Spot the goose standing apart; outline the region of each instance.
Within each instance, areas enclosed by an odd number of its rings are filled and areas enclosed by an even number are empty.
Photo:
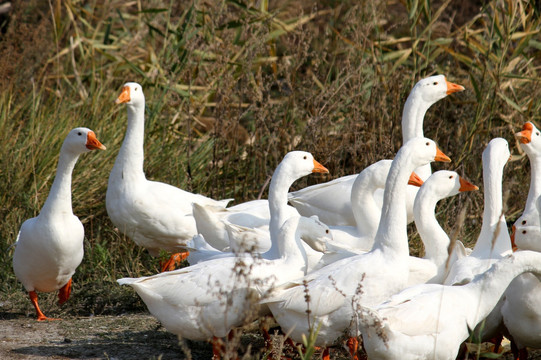
[[[515,355],[515,359],[525,360],[528,356],[526,347],[541,349],[541,281],[532,274],[523,274],[512,281],[505,293],[504,301],[501,311],[507,332],[512,341],[512,349]],[[540,214],[538,206],[541,192],[541,145],[540,132],[531,122],[527,122],[515,136],[519,139],[521,148],[526,152],[531,164],[531,182],[524,212],[515,223],[513,227],[514,246],[516,250],[533,250],[541,253]]]
[[[421,187],[416,196],[414,206],[415,224],[425,248],[425,254],[424,258],[410,257],[410,276],[408,286],[424,283],[443,283],[445,276],[450,265],[454,263],[457,259],[466,256],[466,251],[462,242],[456,241],[455,246],[451,253],[449,251],[450,239],[438,222],[435,215],[435,209],[437,202],[445,198],[456,195],[461,192],[478,190],[478,187],[465,180],[453,171],[441,170],[432,174]]]
[[[123,86],[122,91],[116,101],[117,105],[124,102],[127,106],[127,113],[128,123],[125,137],[109,177],[106,199],[106,206],[109,217],[115,226],[138,245],[146,248],[152,256],[158,256],[160,249],[175,253],[182,251],[185,243],[197,234],[196,226],[192,214],[192,203],[208,204],[218,206],[225,207],[230,200],[217,201],[199,194],[194,194],[164,183],[147,180],[143,171],[144,155],[144,123],[145,99],[141,85],[129,81]],[[180,259],[174,253],[169,262],[163,265],[162,271],[173,268],[175,260]],[[180,258],[184,258],[188,255],[184,253]]]
[[[306,274],[306,254],[300,243],[300,236],[307,232],[312,233],[318,229],[321,242],[331,241],[328,227],[316,219],[293,217],[284,222],[276,232],[274,225],[278,220],[271,222],[270,228],[272,245],[269,251],[257,257],[246,254],[206,261],[178,270],[138,279],[119,279],[118,283],[131,285],[142,298],[153,315],[159,319],[168,330],[183,337],[194,340],[205,340],[215,337],[225,337],[232,327],[238,326],[251,319],[260,312],[256,301],[273,288],[286,281],[301,277]],[[320,167],[310,153],[296,151],[288,153],[280,165],[280,169],[287,169],[290,178],[299,178],[308,174]],[[280,218],[279,209],[271,208],[271,212]],[[276,181],[276,177],[272,177],[271,184]]]
[[[531,177],[528,195],[523,213],[515,222],[513,226],[512,237],[513,246],[521,249],[541,251],[541,243],[539,240],[541,236],[541,232],[539,214],[535,202],[541,194],[541,134],[532,122],[526,122],[521,131],[514,135],[519,141],[521,147],[528,157],[530,162],[531,172]]]
[[[36,311],[38,321],[49,320],[55,320],[45,316],[38,306],[38,297],[36,291],[45,292],[59,291],[59,304],[63,304],[70,296],[72,284],[71,277],[82,260],[84,251],[84,229],[82,224],[72,211],[71,196],[71,179],[73,170],[79,156],[86,152],[97,149],[105,150],[105,146],[99,142],[92,130],[85,128],[74,128],[67,136],[61,148],[56,175],[47,198],[38,216],[27,220],[22,225],[17,240],[13,260],[13,266],[16,277],[22,282]]]
[[[422,284],[408,288],[393,297],[388,301],[372,309],[366,307],[361,309],[359,316],[364,347],[371,360],[395,359],[412,360],[452,360],[456,359],[461,343],[470,336],[470,331],[492,311],[511,281],[518,275],[528,272],[534,272],[537,276],[541,276],[541,253],[524,251],[510,255],[494,263],[488,271],[477,275],[470,283],[462,286],[450,286],[435,284]]]
[[[348,329],[356,336],[355,326],[352,322],[355,304],[359,301],[367,306],[379,304],[393,294],[403,289],[408,282],[408,261],[409,253],[407,232],[406,197],[406,189],[409,177],[414,169],[432,161],[451,161],[448,157],[440,151],[432,140],[425,138],[414,138],[402,146],[393,161],[386,183],[383,209],[373,249],[367,253],[347,258],[333,263],[287,285],[273,297],[263,301],[267,304],[284,333],[288,333],[293,340],[298,342],[321,324],[315,346],[331,345]],[[305,294],[309,294],[310,302],[306,301]]]
[[[304,216],[317,215],[323,222],[329,225],[345,225],[356,226],[350,199],[352,191],[351,190],[357,174],[346,176],[324,183],[311,186],[289,194],[289,202]],[[425,78],[417,82],[410,93],[404,106],[402,117],[402,131],[404,144],[409,140],[416,137],[424,137],[423,128],[423,122],[425,114],[432,105],[450,94],[464,90],[464,87],[447,81],[444,75],[437,75]],[[408,222],[413,221],[413,202],[418,188],[410,187],[408,191]],[[425,181],[432,172],[428,164],[414,171]],[[381,208],[383,191],[379,195],[379,207]],[[379,218],[373,226],[378,227]]]

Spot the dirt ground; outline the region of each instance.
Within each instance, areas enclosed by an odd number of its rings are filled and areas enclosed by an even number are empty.
[[[64,317],[59,321],[38,322],[34,319],[23,315],[12,315],[4,313],[0,315],[0,359],[113,359],[117,360],[130,359],[183,359],[185,356],[175,335],[167,332],[151,315],[139,314],[132,314],[116,316]],[[213,356],[210,347],[205,344],[201,344],[197,347],[190,343],[190,348],[194,359],[209,359]]]
[[[100,316],[81,317],[63,316],[60,321],[37,322],[34,318],[21,313],[0,312],[0,360],[23,359],[99,359],[123,360],[134,359],[182,359],[191,358],[195,360],[212,358],[211,346],[203,342],[186,342],[181,346],[176,336],[167,332],[150,314],[127,314],[116,316]],[[252,341],[259,344],[262,340],[252,335],[244,336],[243,341]],[[528,359],[541,359],[541,351],[532,352]],[[512,360],[512,354],[508,351],[499,358],[505,360]],[[189,348],[190,358],[184,353],[183,349]],[[504,346],[509,350],[509,343]]]

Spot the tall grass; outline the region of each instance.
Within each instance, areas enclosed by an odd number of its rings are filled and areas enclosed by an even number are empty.
[[[417,79],[440,72],[468,89],[432,106],[425,119],[425,135],[436,140],[453,161],[449,166],[478,185],[482,185],[481,152],[490,139],[499,135],[507,139],[516,155],[522,155],[512,135],[526,121],[538,122],[541,105],[539,76],[540,16],[534,2],[502,0],[479,2],[478,7],[462,7],[449,0],[436,4],[426,1],[251,1],[234,0],[181,2],[157,0],[147,2],[54,0],[43,2],[16,3],[1,42],[0,147],[0,209],[4,221],[0,223],[1,279],[0,297],[14,299],[23,295],[11,269],[12,244],[23,220],[37,214],[48,193],[62,140],[73,126],[90,126],[109,150],[82,156],[73,175],[73,209],[86,226],[85,257],[75,276],[75,294],[64,310],[80,314],[110,313],[143,307],[132,293],[115,285],[116,277],[148,274],[157,271],[157,262],[114,229],[105,212],[104,201],[108,175],[122,141],[126,125],[126,109],[113,103],[124,81],[141,82],[146,96],[145,170],[148,177],[217,198],[233,197],[237,203],[266,195],[266,181],[287,150],[298,149],[310,151],[331,171],[327,179],[358,172],[378,159],[393,157],[401,143],[400,119],[403,102]],[[481,192],[444,201],[439,210],[447,228],[471,246],[479,231],[483,204]],[[518,217],[526,199],[529,171],[526,158],[517,157],[506,166],[504,190],[511,194],[506,204],[509,222]],[[463,226],[456,230],[454,220],[466,205],[469,210]],[[323,179],[307,178],[293,185],[297,189]],[[13,307],[31,312],[28,302]],[[416,241],[413,253],[423,252]]]

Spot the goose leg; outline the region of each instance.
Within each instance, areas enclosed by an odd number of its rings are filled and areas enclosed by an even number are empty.
[[[58,320],[60,319],[49,318],[45,316],[39,307],[38,302],[38,297],[36,292],[34,291],[30,291],[29,294],[30,299],[32,303],[36,310],[37,316],[37,321],[54,320]]]
[[[186,252],[176,253],[171,255],[171,256],[165,263],[161,264],[161,272],[170,271],[175,270],[176,266],[179,264],[189,256],[189,252],[187,250]]]
[[[352,360],[359,360],[357,353],[358,352],[359,342],[357,338],[355,337],[351,337],[347,340],[347,344],[351,357]]]
[[[224,345],[222,339],[221,339],[217,337],[213,337],[211,342],[212,346],[213,353],[212,360],[217,360],[221,359],[221,356],[224,350]]]
[[[59,299],[58,304],[61,305],[66,302],[69,298],[71,293],[72,287],[72,279],[70,278],[68,282],[59,290],[58,297]]]

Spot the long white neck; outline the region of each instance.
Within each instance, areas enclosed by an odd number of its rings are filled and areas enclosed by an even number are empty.
[[[130,183],[135,180],[146,179],[143,171],[144,157],[144,114],[145,102],[137,104],[127,104],[128,123],[126,133],[123,142],[111,173],[110,179],[131,179]]]
[[[60,154],[55,178],[46,201],[41,210],[40,216],[46,216],[60,214],[73,214],[71,199],[71,187],[72,173],[78,158],[79,154],[69,152],[62,148]]]
[[[478,298],[480,303],[475,306],[470,306],[470,313],[468,317],[468,323],[472,328],[475,326],[491,312],[513,279],[522,274],[528,272],[533,272],[537,275],[541,275],[541,254],[533,251],[520,251],[497,262],[487,271],[475,277],[473,281],[463,286],[469,291],[473,291],[478,294],[472,298]]]
[[[278,242],[277,235],[279,232],[281,227],[287,219],[287,204],[288,200],[287,196],[289,189],[295,180],[289,174],[282,161],[276,168],[270,183],[269,190],[269,196],[268,200],[270,212],[270,219],[269,228],[271,240],[271,248],[266,253],[272,257],[279,257]]]
[[[429,103],[422,99],[422,96],[417,93],[413,90],[408,97],[404,106],[401,127],[402,125],[403,145],[409,140],[416,137],[424,137],[423,127],[424,117],[428,109],[433,103]],[[421,179],[426,180],[432,173],[430,164],[426,164],[414,170]]]
[[[385,188],[381,216],[373,248],[382,250],[389,254],[396,254],[396,256],[405,257],[409,256],[409,251],[407,239],[407,222],[406,199],[406,192],[408,180],[414,167],[412,163],[414,158],[413,154],[408,154],[412,151],[399,151],[393,162],[388,175]]]
[[[418,193],[414,206],[414,214],[415,224],[425,248],[425,254],[424,258],[433,262],[438,268],[438,274],[444,267],[448,257],[448,248],[450,240],[447,234],[440,225],[435,216],[435,211],[436,205],[439,200],[436,196],[429,196],[431,191],[425,191],[425,188],[421,188]]]
[[[497,257],[511,250],[511,242],[503,212],[502,186],[503,174],[503,166],[496,166],[489,163],[488,166],[484,166],[483,170],[484,192],[484,202],[483,221],[481,231],[477,242],[471,255],[478,257]]]
[[[525,206],[524,213],[529,213],[533,211],[537,212],[536,201],[541,194],[541,157],[537,156],[532,156],[528,158],[530,159],[531,173],[530,186]],[[540,219],[533,219],[538,221]]]

